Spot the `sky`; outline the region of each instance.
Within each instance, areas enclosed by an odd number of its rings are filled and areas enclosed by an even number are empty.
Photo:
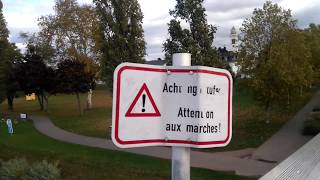
[[[249,18],[252,14],[254,8],[261,8],[265,0],[205,0],[204,5],[206,11],[208,22],[218,27],[218,31],[215,35],[214,44],[217,47],[224,47],[231,48],[230,31],[234,25],[238,32],[244,19]],[[18,47],[23,48],[23,42],[19,37],[20,32],[34,32],[38,31],[37,21],[40,16],[53,14],[54,0],[2,0],[4,6],[3,11],[10,34],[10,41],[16,43]],[[174,8],[176,1],[174,0],[138,0],[141,6],[142,11],[144,15],[143,25],[147,47],[147,53],[146,60],[154,60],[158,58],[163,58],[162,44],[168,38],[167,28],[167,24],[170,20],[169,10]],[[272,0],[285,9],[291,9],[294,18],[298,20],[298,26],[301,28],[305,28],[311,23],[320,24],[320,0]],[[77,0],[81,4],[91,4],[93,0]]]

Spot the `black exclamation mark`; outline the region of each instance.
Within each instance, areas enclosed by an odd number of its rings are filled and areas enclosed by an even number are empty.
[[[142,96],[142,103],[143,105],[142,112],[145,112],[145,103],[146,95],[144,93]]]

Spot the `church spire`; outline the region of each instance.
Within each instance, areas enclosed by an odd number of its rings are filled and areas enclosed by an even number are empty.
[[[231,43],[232,51],[235,52],[238,50],[238,36],[235,28],[234,25],[231,29],[230,37],[231,39]]]

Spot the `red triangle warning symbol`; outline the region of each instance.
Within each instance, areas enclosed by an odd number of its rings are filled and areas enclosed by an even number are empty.
[[[125,115],[125,117],[157,117],[161,116],[161,115],[148,88],[146,84],[144,83],[139,91],[137,95],[134,99],[128,110]],[[152,107],[153,111],[150,112],[150,110],[146,111],[146,110],[144,107],[142,108],[140,112],[133,112],[134,109],[137,104],[137,102],[141,99],[143,103],[143,107],[145,105],[146,98],[149,100],[150,104]],[[149,107],[148,109],[150,109]]]

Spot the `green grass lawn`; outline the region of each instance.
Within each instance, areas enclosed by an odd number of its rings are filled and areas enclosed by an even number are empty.
[[[93,94],[93,109],[89,110],[85,110],[84,116],[79,116],[78,108],[76,103],[76,99],[75,95],[60,95],[50,98],[50,107],[48,115],[53,122],[53,123],[62,128],[72,132],[89,136],[107,138],[105,137],[110,137],[111,129],[109,128],[112,123],[111,115],[112,117],[112,94],[104,88],[98,87]],[[86,94],[82,94],[83,106],[85,107]]]
[[[5,123],[0,123],[0,159],[7,159],[17,157],[24,157],[31,161],[46,159],[53,161],[59,161],[59,166],[62,171],[63,179],[170,179],[170,162],[165,160],[125,153],[86,147],[68,144],[51,139],[40,134],[36,131],[31,122],[16,124],[15,133],[11,138],[6,133]],[[61,95],[51,96],[49,100],[49,112],[43,112],[39,111],[39,107],[36,101],[26,102],[23,97],[15,100],[14,112],[8,114],[12,116],[22,112],[24,113],[49,116],[52,121],[58,126],[69,131],[80,134],[96,137],[109,137],[110,135],[112,94],[102,87],[98,87],[94,92],[93,99],[94,108],[90,110],[86,110],[84,116],[80,116],[77,107],[75,95]],[[235,88],[233,103],[233,137],[231,142],[227,147],[207,150],[214,151],[232,150],[250,147],[257,147],[273,134],[311,97],[312,93],[307,93],[303,101],[296,102],[294,109],[284,111],[274,110],[270,113],[271,120],[268,124],[266,121],[266,113],[262,107],[252,98],[252,94],[245,90]],[[192,170],[192,179],[247,179],[242,177],[236,176],[229,174],[194,168]],[[7,107],[4,102],[0,107],[1,113],[6,112]],[[86,93],[82,95],[83,104],[85,104]]]
[[[288,120],[294,116],[296,112],[302,108],[310,99],[314,94],[318,88],[314,88],[304,93],[303,97],[295,100],[289,109],[285,109],[281,107],[274,107],[270,112],[266,112],[265,108],[260,104],[254,100],[253,95],[249,90],[244,88],[240,88],[236,85],[234,88],[233,105],[233,132],[232,139],[229,145],[226,147],[213,150],[211,151],[216,151],[233,150],[251,147],[253,148],[258,147],[263,143],[281,128]]]
[[[17,157],[23,157],[31,162],[45,159],[51,162],[58,161],[62,175],[62,179],[69,180],[87,179],[93,180],[98,179],[118,180],[137,179],[141,180],[164,179],[170,179],[171,166],[170,161],[149,157],[114,151],[86,147],[79,145],[68,144],[54,140],[38,133],[33,126],[31,122],[20,122],[14,125],[15,129],[15,133],[13,136],[9,136],[6,132],[6,128],[4,122],[0,122],[0,159],[6,160]],[[191,168],[191,179],[198,180],[207,179],[232,180],[249,179],[247,178],[225,173],[195,168]]]
[[[21,98],[15,100],[15,109],[14,113],[25,112],[35,114],[47,115],[52,120],[54,124],[68,131],[89,136],[106,138],[110,138],[111,128],[108,127],[111,125],[112,103],[112,94],[104,87],[99,86],[93,93],[93,109],[89,110],[86,110],[84,116],[79,116],[76,99],[75,95],[59,95],[49,97],[49,113],[40,112],[36,101],[28,102]],[[275,109],[270,112],[271,119],[267,124],[267,113],[253,98],[252,93],[246,89],[241,89],[236,84],[234,88],[233,105],[233,133],[231,142],[227,147],[215,149],[204,149],[207,151],[216,151],[233,150],[251,147],[257,147],[263,143],[277,131],[279,130],[282,125],[294,115],[296,111],[302,107],[310,98],[312,95],[313,91],[306,93],[304,98],[300,101],[295,102],[293,108],[289,110],[279,110]],[[3,104],[0,107],[1,111],[5,111],[7,105]],[[83,105],[85,105],[86,94],[82,94]]]
[[[48,112],[43,112],[38,109],[40,109],[37,101],[25,101],[24,97],[14,99],[14,111],[7,113],[16,115],[20,113],[25,113],[37,115],[43,115],[47,116],[52,120],[54,124],[68,131],[89,136],[106,138],[104,137],[110,137],[111,129],[108,127],[111,126],[112,102],[112,94],[107,91],[105,87],[98,86],[93,95],[93,109],[89,110],[85,110],[84,116],[79,115],[78,107],[75,95],[69,95],[61,94],[53,95],[49,97],[49,108]],[[6,103],[0,104],[0,112],[7,112],[7,107]],[[81,94],[81,99],[84,108],[85,106],[86,94]]]

